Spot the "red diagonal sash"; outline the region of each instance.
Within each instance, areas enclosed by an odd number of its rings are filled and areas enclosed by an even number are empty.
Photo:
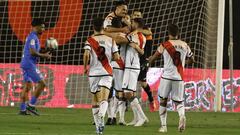
[[[119,58],[121,59],[116,60],[116,62],[119,66],[120,69],[124,69],[125,65],[121,57]]]
[[[143,34],[140,32],[137,33],[139,38],[140,44],[140,48],[143,49]]]
[[[92,37],[89,37],[87,40],[94,51],[98,57],[102,57],[102,60],[100,61],[102,65],[109,74],[112,75],[112,68],[110,64],[106,55],[104,54],[106,53],[102,54],[101,54],[100,50],[100,46],[98,42]]]
[[[173,45],[172,46],[171,42],[167,41],[162,44],[163,46],[167,51],[171,57],[173,61],[174,63],[175,61],[174,65],[176,66],[179,73],[183,81],[184,78],[183,73],[183,68],[181,58],[177,58],[176,60],[176,52],[177,52]]]

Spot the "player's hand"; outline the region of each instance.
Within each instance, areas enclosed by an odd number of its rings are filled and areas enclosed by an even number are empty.
[[[137,47],[135,43],[129,43],[129,47],[130,45],[133,49],[137,49],[135,48]]]
[[[151,66],[152,62],[152,56],[148,57],[150,58],[146,58],[148,59],[149,67]]]
[[[125,33],[129,33],[130,32],[130,28],[128,26],[124,26],[126,27],[123,27],[123,31],[121,32]]]
[[[46,52],[48,53],[44,53],[43,56],[45,58],[50,59],[52,56],[50,52]]]
[[[150,65],[148,60],[147,59],[143,62],[145,63],[142,63],[140,67],[142,71],[143,70],[148,70],[148,69]]]
[[[84,68],[84,75],[87,75],[88,73],[88,68]]]

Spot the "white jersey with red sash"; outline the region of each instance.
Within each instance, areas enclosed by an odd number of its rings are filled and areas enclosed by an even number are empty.
[[[138,78],[140,71],[140,61],[139,54],[135,49],[130,46],[127,46],[126,58],[125,63],[125,68],[124,72],[122,88],[123,88],[124,92],[132,91],[136,91],[137,87]],[[131,43],[132,42],[136,43],[142,50],[144,47],[146,42],[146,38],[144,37],[142,33],[136,33],[138,34],[128,35],[128,38]]]
[[[95,36],[88,38],[88,39],[85,44],[86,44],[84,48],[90,50],[90,61],[89,76],[104,76],[108,75],[112,76],[112,67],[110,63],[112,59],[112,54],[119,51],[116,44],[114,40],[111,38],[105,35],[95,35]],[[105,51],[105,53],[101,53],[100,48],[103,47]],[[101,58],[101,60],[98,59]]]
[[[185,62],[186,57],[191,57],[193,54],[190,49],[186,42],[179,40],[169,40],[161,44],[164,48],[162,51],[159,46],[158,51],[158,52],[162,54],[163,54],[164,60],[164,67],[163,71],[162,78],[168,79],[175,80],[179,81],[184,79],[183,73]]]
[[[140,69],[140,59],[139,54],[135,49],[130,46],[127,46],[126,57],[125,64],[125,68],[136,69]],[[139,33],[131,35],[128,35],[127,37],[130,42],[133,42],[138,44],[141,49],[143,49],[145,46],[146,42],[146,38],[143,34],[139,32]]]

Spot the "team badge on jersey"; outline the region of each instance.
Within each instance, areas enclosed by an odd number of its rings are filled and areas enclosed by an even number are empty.
[[[35,41],[36,40],[32,39],[31,38],[30,45],[35,45]]]

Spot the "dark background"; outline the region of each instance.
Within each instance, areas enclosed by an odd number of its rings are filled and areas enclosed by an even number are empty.
[[[131,13],[132,9],[140,9],[144,14],[146,24],[150,26],[153,32],[154,44],[158,44],[166,40],[166,32],[167,24],[173,22],[178,24],[181,29],[181,33],[180,37],[190,45],[197,61],[194,65],[187,65],[202,69],[204,67],[203,63],[205,56],[204,36],[208,36],[203,34],[204,28],[203,24],[206,23],[204,19],[198,19],[203,18],[206,11],[202,7],[206,4],[206,0],[183,0],[179,1],[171,0],[154,0],[150,1],[142,0],[131,0],[129,4],[129,13]],[[82,18],[78,32],[72,37],[72,39],[63,46],[59,46],[58,51],[54,53],[54,57],[50,60],[41,60],[41,63],[60,64],[78,65],[82,64],[82,56],[84,43],[88,36],[92,35],[91,25],[91,19],[96,16],[106,16],[113,8],[113,2],[109,0],[98,1],[92,0],[83,1],[83,12]],[[18,40],[11,28],[8,22],[8,1],[1,1],[0,4],[0,63],[19,63],[21,59],[21,56],[24,43]],[[42,17],[45,21],[49,22],[48,29],[53,28],[58,18],[59,2],[56,0],[52,0],[48,1],[36,1],[32,2],[32,17]],[[240,58],[240,53],[238,53],[240,46],[239,36],[240,30],[239,26],[240,22],[239,14],[240,12],[240,0],[233,0],[233,7],[234,37],[234,69],[240,69],[240,61],[237,59]],[[223,65],[224,68],[228,68],[228,42],[229,42],[228,1],[226,1],[225,26],[224,52]],[[162,61],[155,63],[158,67]],[[38,6],[42,4],[42,8]],[[153,47],[153,51],[157,48]]]
[[[240,1],[238,0],[233,0],[233,37],[234,47],[233,45],[234,66],[233,64],[234,69],[240,69],[240,52],[239,54],[240,48],[240,13]],[[224,41],[224,51],[223,64],[223,68],[229,68],[228,50],[229,38],[229,1],[227,0],[226,3],[225,14],[225,18]]]

